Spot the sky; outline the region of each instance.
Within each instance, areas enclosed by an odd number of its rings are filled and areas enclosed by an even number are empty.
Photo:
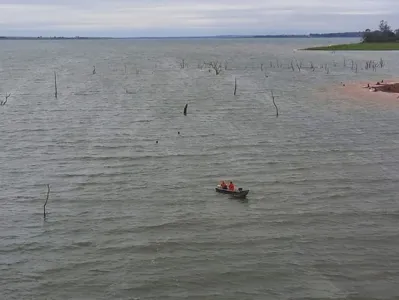
[[[385,19],[394,29],[399,28],[399,0],[272,0],[118,0],[0,0],[0,36],[52,36],[137,37],[193,36],[271,34],[300,34],[351,31],[358,31],[377,28],[380,20]]]

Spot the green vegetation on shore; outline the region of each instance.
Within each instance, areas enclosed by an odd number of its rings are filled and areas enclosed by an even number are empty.
[[[399,42],[383,43],[360,43],[342,44],[326,46],[315,47],[304,49],[305,50],[313,50],[336,51],[388,51],[399,50]]]
[[[399,50],[399,29],[392,31],[390,26],[388,25],[386,21],[382,20],[379,26],[379,30],[371,31],[370,29],[366,29],[363,34],[361,43],[342,44],[325,46],[314,47],[303,49],[306,50],[313,50],[336,51],[386,51]]]

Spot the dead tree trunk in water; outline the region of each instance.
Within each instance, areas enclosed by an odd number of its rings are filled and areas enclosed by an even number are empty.
[[[300,62],[296,61],[296,65],[300,73],[302,66],[302,62]]]
[[[96,69],[94,65],[93,68],[93,72],[92,70],[93,75],[96,74]]]
[[[7,95],[7,92],[5,96],[5,101],[3,102],[4,101],[0,102],[0,106],[4,106],[7,102],[9,97],[11,96],[11,93]]]
[[[55,71],[54,70],[54,75],[55,89],[55,98],[58,98],[57,82],[57,76]]]
[[[234,97],[236,95],[237,87],[237,81],[235,77],[235,81],[234,92]]]
[[[43,214],[44,212],[44,218],[46,218],[46,206],[49,198],[50,190],[50,186],[51,185],[47,184],[47,188],[48,188],[46,200],[43,208],[44,209]]]
[[[183,58],[180,63],[180,68],[183,69],[185,68],[185,61]]]
[[[295,71],[295,69],[292,61],[291,60],[291,65],[290,65],[293,72]]]
[[[279,115],[278,108],[275,102],[275,97],[272,90],[271,89],[271,94],[273,103],[276,109],[276,117],[280,116]]]
[[[213,61],[205,64],[207,65],[207,66],[213,69],[214,69],[216,75],[219,75],[221,73],[222,69],[222,63],[221,63],[217,61]]]
[[[184,108],[184,115],[186,116],[187,115],[187,111],[188,105],[187,103]]]
[[[277,68],[280,68],[281,66],[279,62],[278,58],[276,58],[276,64]]]
[[[312,71],[315,71],[315,66],[314,68],[313,62],[310,62],[310,69],[311,67]]]

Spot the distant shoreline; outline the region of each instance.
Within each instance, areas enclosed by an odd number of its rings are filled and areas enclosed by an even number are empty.
[[[108,37],[31,37],[15,36],[17,37],[9,36],[0,36],[0,41],[3,40],[87,40],[110,39],[114,39],[116,38]]]
[[[362,43],[340,44],[336,45],[322,46],[311,47],[301,50],[314,51],[399,51],[399,42],[379,43],[368,43],[362,42]]]
[[[199,39],[210,38],[217,39],[226,38],[224,39],[233,38],[356,38],[362,36],[362,32],[347,32],[345,33],[335,33],[315,34],[299,35],[292,34],[270,35],[230,35],[208,36],[190,36],[172,37],[174,36],[168,37],[82,37],[78,36],[72,37],[56,37],[58,36],[50,37],[45,37],[41,36],[37,37],[11,36],[0,36],[0,40],[98,40],[121,39]]]

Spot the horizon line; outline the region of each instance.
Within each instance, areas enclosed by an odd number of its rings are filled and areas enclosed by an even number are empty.
[[[130,37],[128,36],[124,37],[102,36],[80,36],[78,35],[72,36],[24,36],[20,35],[16,36],[12,36],[0,35],[0,40],[3,39],[170,39],[177,38],[181,39],[188,38],[250,38],[273,37],[308,37],[315,36],[338,35],[345,35],[351,34],[355,35],[365,32],[363,31],[349,31],[347,32],[339,32],[317,33],[310,33],[296,34],[292,33],[276,34],[231,34],[218,35],[184,36],[134,36]],[[358,37],[356,36],[340,36],[343,37]]]

